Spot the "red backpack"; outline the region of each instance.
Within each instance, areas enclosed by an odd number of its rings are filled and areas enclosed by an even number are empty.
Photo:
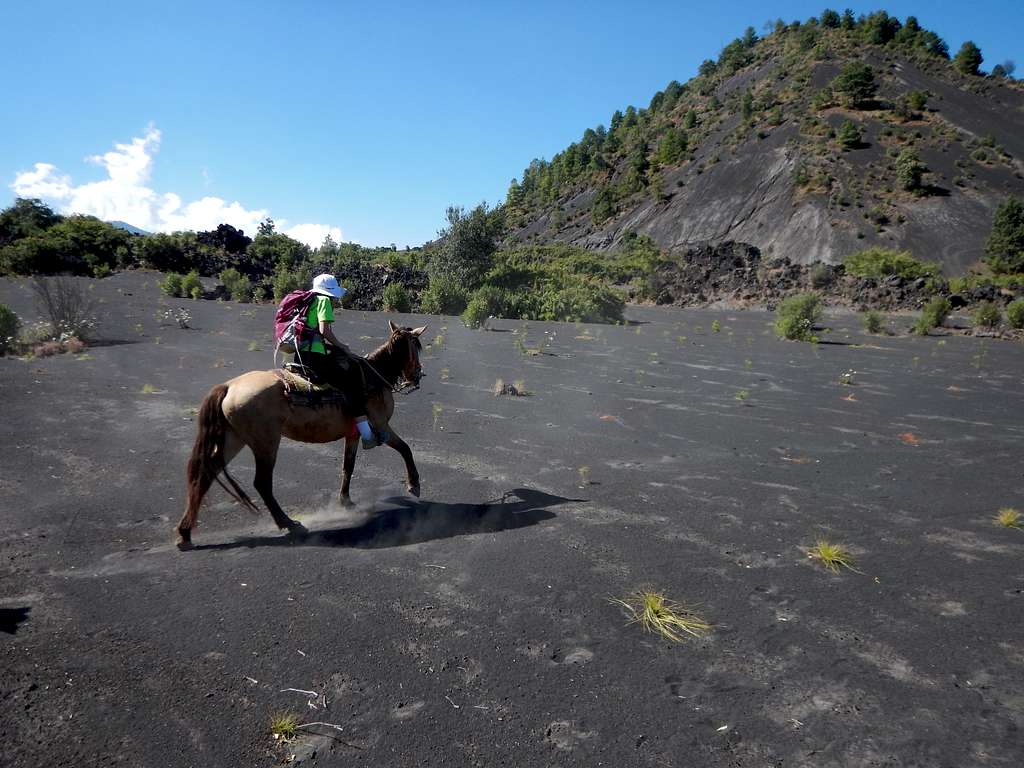
[[[289,293],[283,298],[275,314],[274,338],[276,343],[275,352],[275,361],[279,350],[288,353],[294,353],[303,342],[310,341],[315,337],[316,330],[307,326],[306,319],[310,305],[317,294],[310,290],[297,290]]]

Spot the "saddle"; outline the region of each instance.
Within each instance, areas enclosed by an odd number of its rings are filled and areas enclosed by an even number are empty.
[[[311,370],[298,363],[287,363],[281,368],[275,369],[274,374],[284,383],[285,395],[290,404],[297,406],[314,407],[320,407],[328,405],[339,405],[343,407],[347,404],[344,394],[327,383],[316,378]]]

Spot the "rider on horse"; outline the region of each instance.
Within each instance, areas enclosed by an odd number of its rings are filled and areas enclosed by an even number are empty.
[[[302,342],[299,347],[299,359],[316,377],[341,391],[345,397],[348,415],[354,419],[362,440],[363,449],[370,449],[387,440],[387,433],[377,434],[367,420],[365,384],[362,371],[356,355],[332,333],[332,324],[335,319],[332,299],[341,299],[347,292],[332,274],[322,274],[313,279],[312,290],[315,294],[307,312],[306,325],[315,332],[311,340]]]

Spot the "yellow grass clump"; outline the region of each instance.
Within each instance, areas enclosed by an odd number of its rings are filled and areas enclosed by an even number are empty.
[[[820,539],[815,545],[807,550],[808,557],[818,561],[833,572],[838,572],[842,566],[855,572],[853,555],[843,545],[833,543]]]
[[[623,599],[613,598],[611,602],[623,608],[630,617],[629,623],[639,623],[644,630],[657,633],[674,642],[681,642],[685,635],[700,637],[711,630],[712,626],[701,617],[678,603],[669,599],[662,593],[651,590],[641,590],[630,595]]]
[[[998,525],[1009,528],[1021,530],[1024,525],[1022,525],[1021,514],[1017,509],[1007,507],[999,510],[993,521]]]
[[[299,721],[297,716],[293,713],[289,712],[273,714],[270,723],[270,731],[273,738],[286,743],[291,741],[297,736],[299,727]]]

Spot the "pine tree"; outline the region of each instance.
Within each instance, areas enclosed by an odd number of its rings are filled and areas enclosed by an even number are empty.
[[[1024,202],[1015,198],[1009,198],[997,207],[994,217],[992,229],[986,248],[986,260],[994,273],[1015,273],[1024,272]]]
[[[845,104],[849,106],[855,106],[873,97],[877,90],[873,69],[867,64],[860,62],[849,62],[842,70],[840,74],[832,80],[831,85],[833,92],[841,95]]]
[[[687,135],[683,130],[676,128],[670,128],[662,138],[659,144],[657,158],[660,164],[667,165],[674,165],[684,158],[687,148]]]
[[[614,195],[612,189],[608,186],[603,186],[596,195],[593,206],[591,210],[591,215],[594,223],[599,225],[610,218],[615,215],[615,210]]]
[[[849,120],[842,122],[837,134],[837,138],[841,148],[845,150],[854,149],[860,146],[862,135],[861,130],[856,124]]]
[[[954,59],[954,64],[960,72],[966,75],[978,75],[980,66],[983,61],[983,58],[980,49],[971,41],[964,42]]]
[[[741,95],[741,113],[744,120],[749,120],[753,114],[754,108],[754,101],[751,92],[748,90]]]
[[[902,150],[895,163],[897,179],[904,190],[918,193],[922,188],[923,174],[927,172],[927,166],[922,162],[915,151],[909,148]]]

